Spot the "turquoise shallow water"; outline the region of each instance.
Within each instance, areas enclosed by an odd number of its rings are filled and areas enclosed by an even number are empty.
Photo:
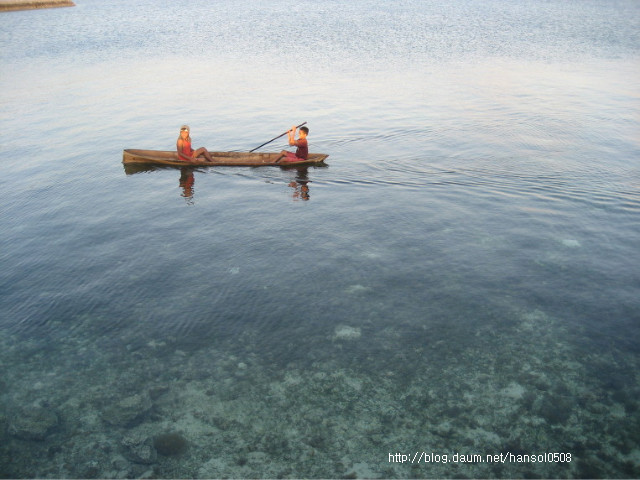
[[[640,170],[639,11],[635,2],[380,2],[361,0],[352,3],[222,2],[103,2],[87,0],[73,8],[9,13],[0,16],[0,171],[0,475],[19,478],[244,477],[383,478],[462,477],[638,477],[640,470],[638,353],[640,309]],[[310,125],[310,149],[330,154],[327,166],[304,169],[249,168],[125,171],[121,163],[123,148],[172,149],[181,123],[191,124],[194,143],[215,150],[248,150],[303,120]],[[554,463],[521,456],[560,453]],[[193,190],[183,188],[187,174],[193,173]],[[453,455],[482,455],[465,463]],[[279,140],[266,148],[276,151],[287,146]],[[509,461],[487,461],[487,455],[501,455]]]

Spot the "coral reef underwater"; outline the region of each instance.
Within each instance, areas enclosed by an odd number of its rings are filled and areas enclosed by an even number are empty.
[[[173,339],[122,338],[108,346],[91,337],[59,339],[54,344],[5,336],[1,341],[2,379],[0,425],[0,473],[3,478],[145,478],[298,477],[321,478],[521,477],[586,478],[639,476],[640,472],[640,404],[638,356],[578,350],[572,336],[557,319],[537,311],[516,311],[470,332],[467,324],[457,328],[416,320],[384,325],[373,317],[357,325],[337,323],[320,332],[305,331],[304,355],[284,354],[299,348],[283,344],[280,351],[264,351],[260,332],[247,329],[237,338],[188,349]],[[571,463],[489,463],[397,462],[393,454],[417,452],[441,454],[539,454],[547,452],[571,453]]]

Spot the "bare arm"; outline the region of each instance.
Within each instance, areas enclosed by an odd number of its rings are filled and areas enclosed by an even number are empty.
[[[290,146],[292,146],[296,145],[295,136],[296,131],[297,127],[295,126],[294,126],[289,130],[288,135],[288,142]]]

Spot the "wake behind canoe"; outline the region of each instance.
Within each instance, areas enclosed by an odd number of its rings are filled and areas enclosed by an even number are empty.
[[[140,164],[151,164],[186,167],[193,166],[277,166],[310,165],[322,163],[329,155],[315,153],[309,154],[307,160],[291,162],[284,158],[280,159],[281,153],[235,152],[210,152],[213,158],[214,162],[209,162],[202,158],[197,158],[192,161],[185,161],[179,158],[176,151],[165,151],[130,149],[123,150],[123,164],[127,165]]]

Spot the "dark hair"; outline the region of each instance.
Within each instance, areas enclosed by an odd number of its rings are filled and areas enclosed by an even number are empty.
[[[304,127],[300,127],[300,130],[305,132],[306,136],[307,134],[308,136],[309,130],[307,127],[303,126]]]

